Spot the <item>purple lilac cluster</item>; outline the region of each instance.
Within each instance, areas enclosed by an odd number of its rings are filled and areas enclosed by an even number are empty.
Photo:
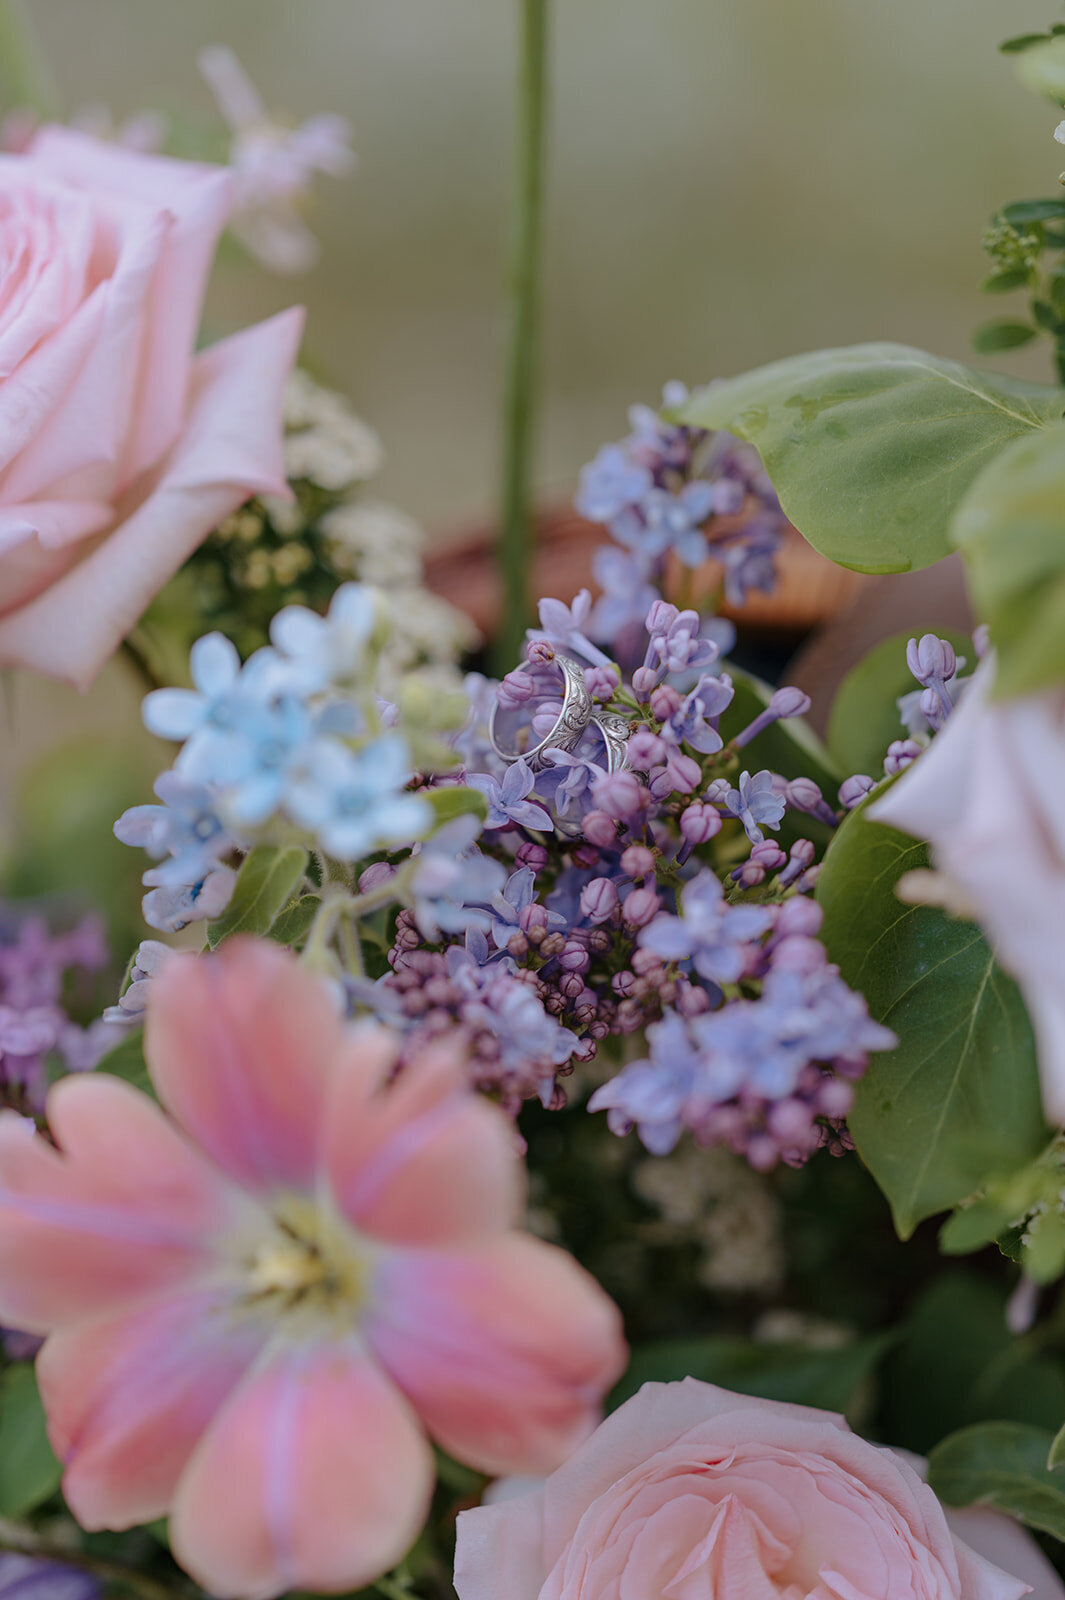
[[[621,655],[630,630],[637,627],[658,592],[669,553],[692,569],[712,557],[722,563],[725,598],[738,607],[752,590],[769,592],[776,582],[775,559],[787,523],[775,492],[754,449],[727,434],[673,424],[648,406],[634,406],[628,414],[632,432],[621,442],[605,446],[582,471],[575,506],[582,515],[606,526],[615,544],[596,552],[593,571],[603,592],[590,617],[590,631],[597,640],[615,643]],[[683,384],[670,383],[663,390],[664,409],[680,406],[688,396]]]
[[[109,957],[103,925],[98,916],[86,916],[67,932],[52,934],[43,916],[10,903],[0,902],[0,1103],[28,1115],[41,1115],[51,1072],[57,1067],[69,1072],[90,1070],[121,1037],[121,1030],[100,1019],[83,1028],[70,1018],[63,1003],[68,984],[84,983],[107,965]]]

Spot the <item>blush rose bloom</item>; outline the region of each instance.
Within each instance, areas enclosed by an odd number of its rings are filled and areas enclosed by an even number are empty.
[[[224,169],[141,154],[51,126],[36,135],[23,155],[0,155],[0,666],[26,666],[85,688],[158,591],[214,526],[254,493],[285,493],[281,432],[283,386],[298,349],[303,313],[298,307],[194,354],[196,335],[215,246],[234,205],[233,176]]]
[[[938,881],[929,874],[915,874],[902,888],[907,899],[933,899],[956,913],[977,918],[993,945],[1002,965],[1019,983],[1035,1030],[1045,1112],[1052,1125],[1065,1125],[1065,818],[1060,801],[1065,791],[1065,688],[1013,700],[992,701],[995,664],[993,656],[980,666],[959,704],[929,747],[867,812],[872,819],[928,841]]]
[[[595,1427],[602,1397],[626,1362],[618,1311],[596,1283],[564,1251],[518,1232],[525,1180],[509,1118],[470,1089],[463,1063],[444,1047],[425,1052],[395,1073],[396,1039],[377,1025],[353,1027],[340,1019],[327,986],[286,951],[265,941],[235,939],[214,956],[173,955],[153,980],[145,1034],[145,1060],[163,1106],[106,1073],[69,1076],[51,1090],[46,1107],[55,1147],[12,1112],[0,1114],[0,1322],[47,1337],[36,1363],[42,1398],[68,1505],[86,1529],[121,1529],[169,1515],[173,1554],[214,1597],[358,1589],[401,1560],[423,1524],[436,1475],[427,1434],[458,1459],[489,1473],[551,1471]]]
[[[1031,1589],[1039,1600],[1062,1600],[1065,1590],[1034,1542],[1009,1518],[983,1510],[948,1514],[908,1460],[853,1435],[842,1417],[815,1409],[746,1397],[689,1378],[673,1384],[648,1383],[602,1425],[571,1459],[539,1488],[459,1515],[455,1583],[460,1600],[748,1600],[1017,1600]]]

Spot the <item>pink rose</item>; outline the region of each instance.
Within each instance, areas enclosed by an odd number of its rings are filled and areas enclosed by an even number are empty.
[[[681,1383],[649,1384],[611,1416],[541,1488],[463,1514],[459,1517],[455,1585],[461,1600],[751,1600],[1016,1600],[1032,1588],[1038,1600],[1061,1600],[1065,1590],[1033,1541],[1009,1519],[986,1510],[947,1514],[908,1461],[853,1434],[841,1417],[814,1409],[748,1398],[687,1378]],[[956,1518],[964,1530],[964,1544],[948,1524]],[[986,1557],[1010,1563],[1011,1577]]]
[[[1003,967],[1018,980],[1035,1030],[1045,1112],[1051,1124],[1065,1125],[1065,915],[1065,824],[1060,801],[1065,788],[1065,689],[1053,689],[1016,700],[992,701],[995,662],[990,657],[978,670],[958,706],[932,744],[869,810],[870,818],[930,841],[936,875],[915,872],[902,885],[906,900],[933,900],[956,914],[979,919]]]
[[[214,526],[255,492],[285,492],[280,436],[282,388],[298,347],[303,312],[297,307],[194,355],[195,339],[215,245],[233,206],[232,176],[224,169],[143,155],[52,126],[36,135],[25,154],[0,158],[0,666],[28,666],[84,688],[160,589]]]

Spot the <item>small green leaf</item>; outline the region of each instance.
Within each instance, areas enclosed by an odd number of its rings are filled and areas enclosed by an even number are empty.
[[[116,1076],[136,1088],[154,1097],[154,1090],[147,1072],[143,1051],[143,1028],[134,1028],[97,1063],[96,1070]]]
[[[991,293],[1003,293],[1027,286],[1031,276],[1030,272],[1024,268],[1015,268],[993,274],[985,279],[981,287],[984,292]]]
[[[994,691],[1002,698],[1028,693],[1065,680],[1065,423],[1059,422],[1011,445],[976,478],[954,517],[950,535],[964,557],[977,613],[989,624],[999,661]]]
[[[824,1350],[794,1343],[757,1343],[744,1339],[726,1337],[658,1342],[635,1349],[628,1369],[610,1397],[611,1409],[622,1403],[648,1381],[675,1381],[688,1376],[745,1394],[842,1412],[852,1409],[859,1391],[890,1344],[892,1335],[877,1335]]]
[[[44,1416],[33,1367],[25,1362],[7,1368],[0,1387],[0,1516],[20,1518],[49,1498],[59,1485],[62,1469],[48,1442]]]
[[[1048,198],[1014,202],[1003,207],[999,215],[1013,227],[1022,228],[1034,223],[1065,218],[1065,199],[1057,198]]]
[[[1065,411],[1065,390],[985,373],[904,346],[872,344],[793,357],[697,392],[675,415],[687,424],[729,430],[757,447],[789,518],[813,546],[842,565],[869,572],[895,572],[928,566],[948,553],[947,528],[952,512],[982,467],[1014,440],[1029,434]]]
[[[307,851],[294,845],[284,846],[260,845],[250,851],[241,867],[230,903],[223,915],[207,925],[207,941],[209,948],[214,949],[226,939],[238,933],[266,935],[290,900],[305,874],[309,859]]]
[[[441,827],[460,815],[471,814],[484,818],[488,812],[484,795],[478,790],[460,785],[447,785],[421,791],[420,797],[428,801],[436,815],[436,826]]]
[[[822,936],[845,981],[866,997],[871,1015],[898,1034],[898,1049],[873,1056],[858,1089],[849,1124],[860,1154],[890,1202],[898,1232],[905,1239],[922,1219],[959,1203],[997,1176],[1008,1176],[1041,1152],[1046,1142],[1031,1024],[1016,985],[1001,972],[978,929],[933,907],[903,905],[894,888],[904,872],[928,866],[924,845],[868,819],[863,805],[843,822],[826,854],[816,893],[825,914]]]
[[[979,353],[986,354],[1022,347],[1036,337],[1036,329],[1028,324],[1008,319],[996,319],[986,323],[976,330],[972,337],[972,348]]]
[[[876,777],[883,773],[883,758],[890,743],[908,736],[899,716],[897,699],[918,687],[906,663],[906,647],[910,634],[899,634],[876,644],[842,680],[830,712],[826,737],[829,750],[845,774],[860,773]],[[942,634],[953,646],[958,656],[973,659],[972,641],[958,631],[947,629]]]
[[[1044,33],[1026,33],[1003,41],[998,47],[1001,52],[1007,54],[1019,54],[1037,44],[1043,43],[1049,36]]]
[[[1046,1464],[1055,1439],[1048,1429],[1008,1422],[987,1422],[954,1433],[934,1448],[929,1459],[929,1484],[941,1501],[954,1507],[983,1503],[1018,1517],[1032,1527],[1065,1541],[1065,1482],[1052,1475]]]
[[[307,936],[321,903],[321,897],[311,894],[305,894],[292,900],[281,912],[270,930],[270,937],[278,943],[292,947],[298,947]]]
[[[1065,1423],[1054,1437],[1047,1459],[1047,1469],[1052,1471],[1065,1465]]]

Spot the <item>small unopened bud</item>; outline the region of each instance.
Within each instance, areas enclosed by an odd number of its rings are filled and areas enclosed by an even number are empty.
[[[622,871],[633,878],[640,879],[653,874],[655,865],[655,859],[652,851],[643,845],[632,845],[623,852],[620,861]]]
[[[839,803],[845,809],[850,810],[855,808],[875,786],[874,780],[867,775],[859,774],[846,779],[839,789]]]
[[[919,639],[909,639],[906,650],[907,664],[915,679],[925,687],[937,682],[941,684],[954,676],[957,666],[955,651],[949,642],[928,632]]]
[[[696,800],[682,812],[679,821],[680,830],[684,838],[692,845],[702,845],[718,834],[722,826],[722,819],[714,807]]]
[[[600,877],[591,880],[582,890],[580,898],[580,906],[582,914],[595,924],[602,923],[610,918],[618,904],[618,894],[614,881],[605,877]]]
[[[622,908],[624,921],[631,927],[643,927],[652,919],[660,908],[661,902],[660,897],[655,889],[650,887],[632,889],[625,899]]]

